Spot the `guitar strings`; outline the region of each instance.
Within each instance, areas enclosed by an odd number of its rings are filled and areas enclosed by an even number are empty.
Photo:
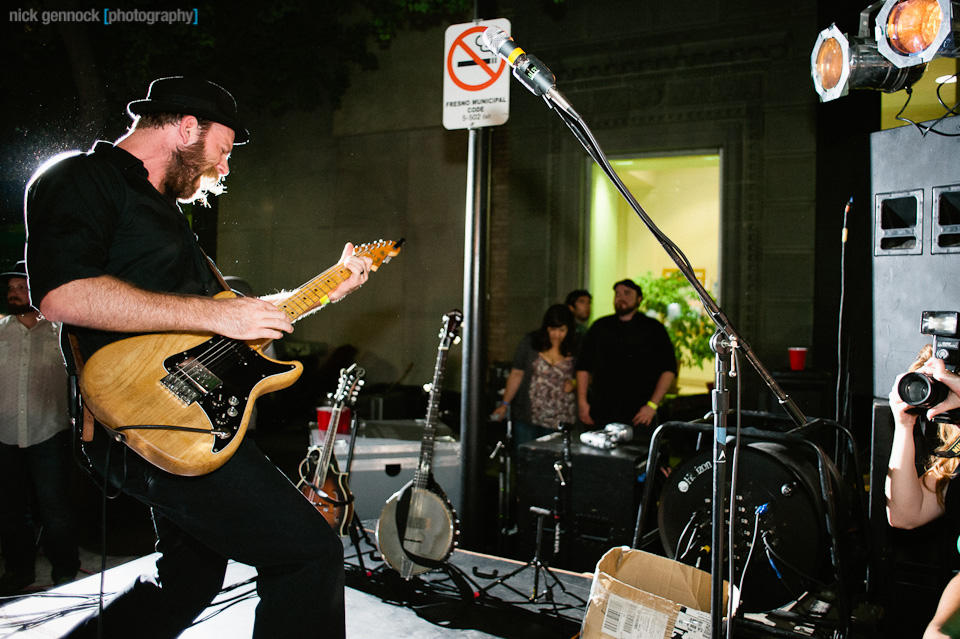
[[[242,341],[218,336],[220,339],[213,338],[209,341],[214,343],[207,350],[197,355],[195,361],[216,374],[213,368],[225,364],[229,367],[236,363],[242,356],[238,349]],[[297,305],[297,297],[309,299],[312,297],[314,301],[306,306],[299,304],[302,312],[306,310],[321,298],[315,292],[318,288],[325,294],[329,293],[340,283],[345,280],[344,273],[351,273],[347,268],[338,273],[329,274],[324,282],[319,282],[313,286],[311,290],[300,290],[297,295],[292,296],[285,301],[281,307],[286,306]],[[182,380],[194,381],[183,368],[178,368],[172,375]],[[336,282],[335,276],[340,276],[340,280]],[[292,314],[287,310],[288,315]]]
[[[307,311],[321,299],[318,290],[326,296],[353,273],[348,269],[335,266],[302,286],[292,295],[283,301],[279,306],[293,319]],[[194,360],[215,375],[217,374],[215,368],[225,365],[229,368],[242,358],[241,345],[247,346],[242,341],[220,336],[210,339],[211,347],[196,356]],[[183,368],[178,367],[171,375],[174,379],[192,383],[205,393],[203,385],[198,382]],[[380,248],[385,241],[382,240],[372,245],[366,244],[356,248],[355,255],[365,255],[375,248]],[[296,312],[287,310],[292,307]]]

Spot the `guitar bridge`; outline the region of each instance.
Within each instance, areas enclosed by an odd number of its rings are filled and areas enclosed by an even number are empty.
[[[179,401],[186,405],[194,404],[202,395],[207,394],[221,385],[222,381],[205,366],[194,359],[188,359],[175,365],[175,370],[160,380],[162,385],[168,389]]]

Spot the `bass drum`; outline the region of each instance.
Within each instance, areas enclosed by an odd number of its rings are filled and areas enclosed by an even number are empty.
[[[733,508],[734,518],[735,583],[739,586],[748,555],[754,546],[741,591],[741,610],[748,612],[760,612],[774,609],[795,600],[816,581],[831,581],[825,514],[820,495],[817,464],[812,453],[809,459],[780,444],[756,441],[743,447],[740,458],[737,494]],[[658,520],[661,541],[668,556],[708,572],[711,568],[713,477],[712,450],[698,454],[680,464],[665,482],[659,505]],[[841,496],[839,473],[834,465],[827,459],[834,496]],[[724,578],[729,579],[728,557],[727,536],[724,554]],[[731,448],[728,448],[726,488],[730,487]],[[835,510],[840,518],[846,509],[837,504]],[[730,522],[728,510],[726,524],[728,533]],[[765,505],[760,515],[756,511]]]
[[[452,554],[458,534],[458,523],[451,504],[444,496],[429,489],[411,487],[410,483],[390,497],[382,511],[375,534],[378,548],[385,562],[405,579],[424,573],[437,567],[418,564],[409,555],[428,560],[432,563],[442,563]],[[406,490],[411,491],[405,531],[401,534],[398,528],[397,515],[401,498]]]

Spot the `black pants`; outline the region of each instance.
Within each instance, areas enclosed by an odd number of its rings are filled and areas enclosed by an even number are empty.
[[[35,574],[36,546],[36,525],[43,525],[43,546],[52,565],[52,581],[75,578],[80,565],[73,505],[68,489],[72,464],[70,445],[71,432],[65,429],[44,442],[25,448],[0,444],[0,518],[0,540],[7,571],[14,573],[28,581]],[[35,499],[36,509],[31,506]]]
[[[207,606],[222,587],[228,557],[258,569],[257,591],[259,596],[253,637],[261,639],[287,637],[345,637],[343,554],[341,541],[323,517],[247,437],[231,459],[217,470],[198,477],[180,477],[158,469],[121,444],[111,441],[98,425],[97,437],[83,448],[94,467],[101,473],[110,447],[109,482],[152,508],[158,541],[157,575],[142,578],[105,607],[102,619],[90,618],[68,637],[97,637],[98,623],[102,623],[103,637],[176,638]]]

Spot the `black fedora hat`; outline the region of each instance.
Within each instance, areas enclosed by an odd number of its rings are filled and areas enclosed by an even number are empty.
[[[26,265],[25,261],[21,260],[16,263],[11,271],[0,273],[0,282],[6,284],[7,280],[14,277],[27,278]]]
[[[200,79],[177,76],[154,80],[150,85],[146,98],[130,102],[126,107],[130,116],[148,114],[165,113],[189,115],[217,122],[230,128],[235,132],[234,145],[245,144],[249,139],[249,133],[238,119],[236,101],[226,89],[214,83]]]

